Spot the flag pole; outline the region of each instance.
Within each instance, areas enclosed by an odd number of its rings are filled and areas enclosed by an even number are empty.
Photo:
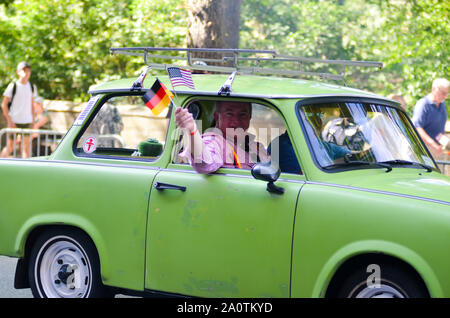
[[[174,92],[174,95],[178,102],[179,102],[178,97],[174,88],[172,84],[171,82],[171,84],[172,88]],[[176,106],[177,106],[173,100],[170,96],[169,94],[168,96],[169,98],[172,103]],[[156,79],[162,83],[157,76]]]
[[[175,87],[174,87],[169,74],[169,80],[174,93],[175,98],[179,104],[179,100],[176,92]],[[168,75],[168,69],[167,65],[165,65],[165,69]],[[172,102],[175,106],[175,110],[177,107],[178,106],[174,103],[173,102],[173,100],[169,97],[170,98]]]
[[[175,135],[175,139],[173,140],[178,140],[183,133],[184,135],[184,129],[181,129],[176,126],[176,128],[174,131]],[[179,104],[179,100],[174,86],[173,85],[172,80],[171,82],[170,77],[169,75],[169,80],[174,93],[175,98]],[[181,108],[181,106],[178,106],[177,105],[169,95],[169,98],[174,106],[174,107],[172,111],[174,111],[179,107]],[[175,145],[179,144],[180,143],[176,142]],[[167,67],[166,65],[166,70],[168,73]],[[175,116],[171,116],[171,117],[175,118]],[[182,144],[178,145],[181,147]],[[159,80],[158,77],[157,79]]]
[[[170,95],[171,94],[167,94],[169,98],[169,99],[174,106],[173,110],[171,111],[173,111],[178,107],[176,103],[174,101]],[[174,91],[174,96],[176,97],[177,101],[178,102],[179,102],[178,95],[177,97],[176,92],[171,82],[171,85]],[[162,83],[156,75],[155,78],[161,83],[162,85]]]
[[[178,139],[182,133],[184,137],[186,133],[188,138],[182,138],[185,149],[190,149],[192,155],[196,158],[197,156],[193,154],[201,154],[203,147],[203,141],[201,136],[202,132],[200,131],[195,119],[194,120],[195,130],[192,132],[190,132],[185,128],[180,129],[178,134],[176,138]],[[178,97],[172,79],[171,75],[166,64],[165,68],[169,76],[169,78],[175,97],[178,101]],[[191,83],[184,83],[183,85],[187,86],[195,90],[193,82],[190,73],[189,77],[192,83],[193,88],[189,85],[187,85]],[[184,79],[182,73],[180,77]],[[176,68],[181,72],[181,71],[177,66]],[[189,144],[184,144],[187,142]],[[171,67],[174,68],[176,67]],[[201,123],[200,126],[201,128]]]
[[[174,94],[175,98],[179,104],[179,100],[175,89],[172,84],[171,82],[171,84]],[[169,97],[174,105],[175,105],[175,108],[180,107],[182,106],[177,106],[170,97],[169,95]]]

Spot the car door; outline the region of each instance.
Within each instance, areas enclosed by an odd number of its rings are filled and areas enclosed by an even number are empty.
[[[154,116],[141,99],[141,92],[134,95],[122,94],[110,94],[99,100],[99,104],[89,118],[77,120],[72,134],[76,134],[73,148],[66,145],[65,149],[70,149],[70,154],[58,158],[77,163],[76,169],[68,169],[65,173],[57,174],[58,182],[52,183],[67,186],[48,193],[56,193],[56,197],[62,197],[72,206],[76,207],[76,213],[85,215],[102,240],[99,244],[99,250],[101,261],[102,278],[105,284],[120,287],[139,290],[144,289],[146,220],[148,211],[148,202],[152,183],[161,166],[166,166],[170,157],[163,151],[169,124],[168,109],[159,116]],[[70,189],[70,196],[65,194],[65,189]],[[89,104],[86,109],[85,114],[89,112]],[[98,98],[93,98],[92,106]],[[64,195],[58,196],[60,190]],[[66,138],[68,143],[72,138]],[[69,199],[76,198],[78,202]]]
[[[292,238],[295,208],[302,181],[286,180],[276,182],[286,190],[282,195],[269,193],[266,189],[266,183],[253,178],[248,171],[232,171],[235,169],[219,169],[220,173],[212,175],[202,175],[183,165],[171,165],[156,176],[151,193],[148,228],[146,288],[181,294],[209,297],[289,297],[289,290]]]
[[[155,178],[151,191],[149,208],[146,262],[146,289],[206,297],[289,297],[289,291],[293,227],[297,200],[301,188],[304,183],[304,176],[285,173],[275,184],[285,189],[284,194],[275,194],[267,191],[267,183],[252,177],[250,170],[222,168],[213,174],[207,175],[197,173],[190,165],[173,163],[160,171]],[[253,103],[253,115],[249,130],[261,132],[260,128],[276,127],[284,130],[284,124],[279,114],[270,106]],[[210,101],[195,100],[195,104],[201,114],[211,114],[207,107],[212,107]],[[262,134],[258,134],[259,139],[267,149],[267,142],[274,138],[261,138]]]

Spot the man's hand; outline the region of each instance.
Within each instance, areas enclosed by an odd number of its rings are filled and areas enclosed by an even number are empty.
[[[10,98],[6,96],[5,96],[2,102],[1,108],[2,108],[3,115],[7,122],[7,127],[10,128],[16,128],[16,126],[14,122],[12,120],[9,115],[9,109],[8,105],[10,101]]]
[[[175,111],[175,120],[176,124],[179,128],[186,129],[190,134],[190,138],[187,138],[189,145],[185,146],[190,150],[190,152],[193,158],[201,158],[203,149],[203,142],[200,133],[198,132],[196,124],[191,113],[187,109],[177,108]]]
[[[189,131],[190,133],[194,132],[197,128],[194,120],[192,115],[187,109],[177,108],[175,111],[175,121],[177,126],[181,128],[183,128]]]
[[[364,160],[368,154],[369,155],[372,151],[371,148],[367,148],[369,149],[354,152],[351,154],[354,160],[364,161]]]
[[[429,145],[432,149],[433,153],[437,156],[438,156],[442,155],[443,151],[442,146],[434,142],[435,143],[433,143]]]
[[[425,130],[421,127],[416,127],[417,130],[419,134],[422,139],[432,152],[432,153],[435,157],[440,156],[443,152],[442,146],[435,142],[435,140],[428,135]]]
[[[7,124],[8,128],[17,128],[16,124],[9,118],[7,120]]]

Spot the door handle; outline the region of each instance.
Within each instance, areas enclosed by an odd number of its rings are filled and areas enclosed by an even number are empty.
[[[175,185],[158,182],[155,182],[154,184],[154,188],[158,190],[178,190],[184,192],[186,191],[186,187],[182,186]]]

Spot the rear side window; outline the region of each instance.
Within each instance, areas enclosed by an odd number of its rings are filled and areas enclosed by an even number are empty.
[[[158,158],[162,153],[164,148],[170,117],[169,113],[170,107],[166,108],[162,113],[157,116],[153,115],[150,109],[146,107],[140,96],[117,96],[109,99],[104,103],[78,140],[76,147],[76,154],[82,156],[105,157],[124,159],[136,159],[153,160]]]

